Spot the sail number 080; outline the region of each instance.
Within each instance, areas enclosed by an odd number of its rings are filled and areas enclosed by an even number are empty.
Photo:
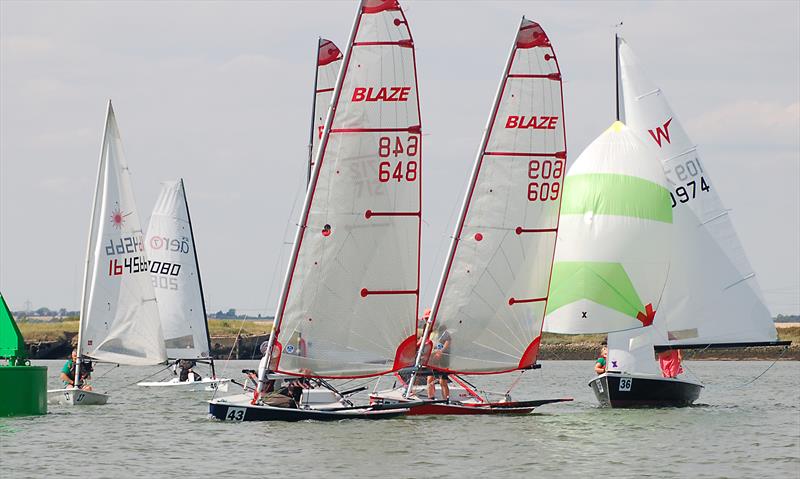
[[[384,183],[394,180],[398,182],[405,181],[411,182],[416,181],[418,174],[418,164],[416,160],[405,160],[400,159],[394,163],[391,161],[381,161],[379,165],[378,178],[380,182]],[[380,137],[378,152],[380,158],[388,158],[396,159],[403,154],[408,157],[415,157],[418,152],[418,136],[409,136],[404,143],[398,135],[393,138],[389,137]]]
[[[554,161],[550,160],[533,160],[529,161],[528,178],[539,181],[530,182],[528,186],[528,201],[545,201],[558,199],[560,192],[561,177],[563,176],[564,168],[564,161],[559,159]]]

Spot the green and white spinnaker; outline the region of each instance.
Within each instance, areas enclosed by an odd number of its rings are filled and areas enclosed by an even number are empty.
[[[660,164],[647,147],[626,125],[617,121],[587,147],[570,168],[565,181],[554,267],[544,329],[550,332],[570,334],[599,333],[632,329],[652,324],[667,279],[671,250],[672,207],[667,182]]]

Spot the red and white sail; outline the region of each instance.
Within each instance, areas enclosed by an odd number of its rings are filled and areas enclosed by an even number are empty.
[[[421,128],[417,86],[414,43],[404,14],[396,0],[364,0],[360,5],[344,57],[307,194],[276,317],[277,342],[268,354],[279,358],[278,371],[324,377],[353,377],[383,374],[413,363],[415,344],[414,326],[418,308],[421,205]]]
[[[144,238],[133,194],[129,171],[122,148],[122,144],[113,109],[109,100],[107,111],[90,231],[81,310],[78,353],[81,355],[104,361],[134,365],[149,365],[161,363],[167,359],[161,325],[144,246]]]
[[[565,171],[566,147],[561,75],[556,57],[549,39],[539,24],[523,18],[503,74],[478,155],[432,310],[431,338],[434,352],[422,362],[431,368],[466,373],[496,373],[531,367],[536,360],[548,295]],[[449,353],[436,353],[445,331],[449,337]]]
[[[625,41],[618,39],[618,53],[624,114],[627,125],[650,147],[662,164],[671,189],[674,223],[673,250],[669,276],[661,304],[661,319],[654,323],[665,337],[655,344],[697,344],[775,341],[777,336],[772,318],[763,301],[760,288],[734,228],[728,211],[723,205],[711,180],[707,166],[701,162],[696,146],[690,139],[667,102],[663,92],[644,75],[635,56]]]
[[[332,41],[320,38],[318,42],[316,69],[314,102],[312,116],[312,129],[310,138],[309,165],[308,170],[309,180],[313,168],[317,152],[322,139],[325,122],[329,109],[343,57],[342,53]]]

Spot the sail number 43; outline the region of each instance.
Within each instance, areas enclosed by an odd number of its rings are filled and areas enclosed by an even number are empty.
[[[378,178],[380,182],[385,183],[392,181],[401,182],[403,181],[412,182],[416,181],[418,174],[418,162],[414,159],[407,159],[407,157],[413,158],[417,156],[418,150],[418,136],[407,136],[405,142],[400,136],[390,137],[380,137],[378,148],[379,157],[387,160],[379,162]]]
[[[530,182],[528,186],[528,201],[545,201],[558,199],[560,192],[561,179],[564,172],[564,160],[558,159],[554,161],[550,160],[530,160],[528,167],[528,178],[536,181]]]
[[[227,411],[226,417],[225,417],[227,421],[232,421],[239,422],[243,421],[246,412],[245,408],[233,407],[229,407]]]

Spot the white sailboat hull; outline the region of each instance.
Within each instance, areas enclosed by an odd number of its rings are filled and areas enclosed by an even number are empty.
[[[106,405],[110,395],[97,392],[73,388],[63,389],[48,390],[48,404],[58,404],[64,406],[76,406],[99,405]]]
[[[231,380],[226,378],[206,378],[196,381],[180,381],[179,378],[173,378],[167,381],[142,382],[136,384],[137,386],[146,387],[165,388],[189,391],[227,391]]]

